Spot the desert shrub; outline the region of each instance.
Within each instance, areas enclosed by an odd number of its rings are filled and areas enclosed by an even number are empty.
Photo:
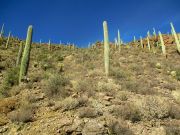
[[[180,106],[178,105],[173,105],[170,107],[170,111],[169,114],[171,118],[176,119],[180,119]]]
[[[180,127],[178,126],[167,126],[165,127],[166,135],[180,135]]]
[[[143,99],[141,102],[140,108],[139,108],[142,118],[149,120],[151,120],[155,118],[160,119],[166,118],[169,117],[170,108],[170,104],[166,101],[164,100],[160,97],[152,96],[148,96],[148,97]]]
[[[118,92],[116,96],[118,96],[116,97],[122,101],[127,101],[128,100],[128,96],[126,92],[125,91],[122,91]]]
[[[77,99],[71,97],[67,97],[69,98],[64,99],[61,104],[62,106],[63,111],[67,111],[72,110],[76,108],[80,105]]]
[[[62,75],[54,75],[54,76],[49,78],[44,89],[44,90],[46,94],[49,98],[51,97],[55,97],[57,96],[63,98],[67,97],[68,95],[69,97],[69,93],[65,88],[66,86],[70,84],[69,80]]]
[[[109,118],[108,121],[107,128],[108,126],[108,131],[110,135],[133,135],[133,132],[129,129],[127,125],[124,121],[115,119],[113,118]]]
[[[114,107],[111,113],[115,116],[117,116],[119,118],[126,120],[131,120],[133,122],[139,121],[141,120],[140,113],[136,106],[135,106],[132,104],[127,104],[123,105],[115,106]]]
[[[80,81],[76,86],[75,88],[76,92],[78,92],[80,94],[85,94],[89,97],[93,96],[94,94],[95,96],[94,90],[95,92],[96,86],[92,81],[93,80],[88,79],[84,80],[83,79],[81,80]]]
[[[103,114],[94,108],[90,107],[82,107],[84,108],[80,108],[78,112],[80,118],[94,118],[100,115],[101,115]]]
[[[120,80],[124,80],[127,79],[128,75],[126,72],[121,70],[122,69],[116,68],[112,68],[110,74],[110,75],[116,79]]]
[[[16,67],[16,68],[9,69],[6,73],[3,81],[2,86],[0,89],[0,93],[5,96],[9,96],[9,94],[8,93],[12,86],[17,85],[18,85],[19,75],[19,68]]]
[[[19,110],[14,111],[8,114],[8,118],[13,122],[24,122],[24,123],[33,121],[34,109],[34,107],[30,104],[25,104],[21,106]]]
[[[176,72],[176,78],[179,82],[180,80],[180,70],[179,68]]]

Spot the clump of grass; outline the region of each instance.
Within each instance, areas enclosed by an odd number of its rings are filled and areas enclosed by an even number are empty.
[[[54,76],[49,78],[44,89],[44,90],[46,94],[49,98],[53,97],[57,97],[57,96],[61,98],[65,98],[65,97],[69,96],[69,92],[65,89],[66,86],[70,84],[69,80],[62,75],[54,75]]]

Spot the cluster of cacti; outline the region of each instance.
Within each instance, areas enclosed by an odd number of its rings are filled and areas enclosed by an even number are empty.
[[[19,82],[23,81],[22,80],[27,74],[28,69],[29,65],[30,54],[32,41],[33,29],[32,25],[31,27],[30,25],[28,28],[27,34],[25,47],[23,53],[22,59],[21,62],[20,71],[19,78]]]
[[[173,25],[173,23],[170,23],[173,36],[174,36],[177,47],[178,52],[180,53],[180,43],[178,39],[178,37],[176,33],[175,29]]]
[[[16,62],[16,66],[19,66],[22,55],[23,51],[23,41],[20,42],[19,50]]]
[[[4,31],[4,23],[1,28],[0,37],[1,39],[3,37]]]
[[[107,22],[105,21],[103,22],[104,36],[104,57],[105,71],[106,76],[110,75],[109,74],[109,44],[108,29]]]
[[[6,48],[7,50],[8,46],[10,38],[11,32],[9,32],[8,38],[6,44]]]

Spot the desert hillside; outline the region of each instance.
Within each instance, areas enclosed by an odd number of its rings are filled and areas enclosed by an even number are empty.
[[[104,67],[104,47],[102,43],[98,42],[94,45],[88,48],[78,48],[72,45],[57,45],[53,44],[50,46],[44,43],[33,43],[30,55],[30,61],[27,75],[19,85],[19,65],[17,61],[20,43],[26,43],[17,38],[10,38],[8,47],[6,47],[7,37],[0,38],[0,134],[5,135],[180,135],[180,56],[177,51],[176,44],[172,35],[163,35],[164,42],[166,47],[166,56],[162,54],[161,47],[154,43],[160,44],[159,38],[151,37],[149,43],[153,46],[150,51],[146,45],[146,39],[142,39],[144,48],[140,44],[140,40],[133,41],[126,45],[122,45],[120,50],[114,43],[110,43],[110,68],[108,78],[105,74]]]

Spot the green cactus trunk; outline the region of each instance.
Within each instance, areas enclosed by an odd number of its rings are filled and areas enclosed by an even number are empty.
[[[166,49],[163,39],[161,32],[159,30],[159,35],[161,44],[162,52],[165,57],[167,56],[166,51]]]
[[[178,39],[178,37],[176,33],[175,29],[173,25],[173,23],[170,23],[172,31],[173,36],[174,36],[177,47],[178,52],[180,53],[180,43]]]
[[[107,22],[105,21],[103,22],[104,36],[104,57],[105,71],[106,76],[110,75],[109,74],[109,44],[108,29]]]
[[[0,38],[2,38],[4,33],[4,24],[3,24],[1,29]]]
[[[9,40],[10,40],[11,32],[9,32],[8,38],[6,44],[6,50],[8,48]]]
[[[21,41],[19,48],[19,50],[16,62],[16,66],[19,66],[22,55],[23,49],[23,42]]]
[[[31,26],[29,26],[28,29],[26,40],[25,48],[24,49],[22,58],[21,63],[20,69],[19,82],[19,84],[22,80],[27,74],[28,69],[29,65],[30,54],[32,41],[33,31],[33,27]]]
[[[140,42],[142,49],[143,47],[143,41],[141,35],[140,37]]]
[[[120,33],[118,29],[118,41],[119,51],[121,51],[121,42]]]

